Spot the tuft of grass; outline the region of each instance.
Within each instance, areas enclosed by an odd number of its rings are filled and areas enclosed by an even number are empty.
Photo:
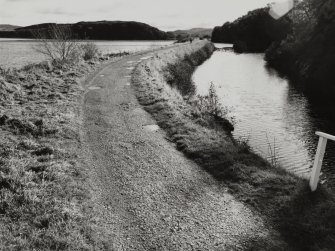
[[[251,151],[246,143],[235,141],[232,137],[229,129],[216,125],[211,116],[198,116],[201,114],[189,99],[188,93],[184,96],[187,77],[181,76],[172,78],[176,81],[171,84],[169,76],[171,68],[177,74],[185,74],[172,65],[185,65],[185,57],[188,63],[186,76],[190,76],[190,71],[195,69],[192,55],[197,55],[194,63],[199,55],[208,56],[208,54],[194,52],[203,50],[206,42],[198,42],[191,45],[183,45],[162,53],[145,63],[140,64],[135,71],[133,80],[138,100],[151,115],[156,119],[159,126],[167,132],[168,139],[176,144],[178,149],[205,169],[219,181],[226,185],[231,193],[237,198],[264,217],[266,221],[278,230],[293,250],[332,250],[335,245],[335,196],[321,185],[315,193],[311,192],[306,181],[282,169],[275,167],[265,160]],[[181,78],[182,88],[178,88],[178,82]],[[259,245],[253,242],[255,246]]]

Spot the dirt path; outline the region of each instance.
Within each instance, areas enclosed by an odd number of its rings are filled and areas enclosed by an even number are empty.
[[[138,103],[130,84],[130,75],[134,66],[144,57],[151,56],[152,52],[145,55],[129,56],[108,66],[95,75],[87,84],[83,105],[83,154],[94,192],[96,207],[104,221],[105,233],[110,241],[106,247],[111,250],[243,250],[252,243],[274,237],[274,232],[267,229],[261,219],[227,193],[216,181],[190,160],[186,159],[174,146],[164,138],[164,133],[160,130],[154,131],[155,127],[145,127],[149,125],[154,125],[155,121],[146,113]]]

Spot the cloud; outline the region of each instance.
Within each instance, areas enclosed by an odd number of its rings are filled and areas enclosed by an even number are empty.
[[[60,8],[56,8],[54,9],[41,9],[37,11],[37,13],[45,15],[75,15],[80,13],[76,12],[64,10]]]
[[[10,23],[22,25],[27,25],[48,22],[57,22],[61,23],[68,22],[105,20],[130,20],[142,22],[155,26],[164,30],[178,29],[182,29],[194,27],[213,27],[222,24],[227,21],[231,21],[253,9],[265,6],[273,0],[168,0],[96,0],[92,1],[74,0],[0,0],[0,23]]]

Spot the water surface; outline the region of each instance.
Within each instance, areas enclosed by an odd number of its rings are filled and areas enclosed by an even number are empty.
[[[281,77],[273,70],[267,68],[262,54],[236,54],[231,51],[216,51],[213,56],[197,69],[193,77],[199,94],[207,94],[211,81],[215,84],[218,94],[223,105],[230,107],[230,115],[234,117],[235,123],[234,138],[248,141],[253,150],[269,160],[301,176],[308,177],[313,163],[318,138],[314,132],[318,130],[335,135],[335,107],[323,106],[311,103],[304,94],[295,89],[287,79]],[[335,148],[333,143],[329,143],[327,149],[323,167],[322,179],[332,186],[335,184]]]
[[[31,39],[16,39],[0,38],[0,67],[6,67],[4,68],[15,67],[21,67],[30,63],[37,63],[42,61],[47,58],[34,50],[33,48],[38,45],[38,41]],[[153,49],[168,45],[173,43],[173,41],[91,41],[95,43],[103,54],[110,53],[116,53],[125,51],[130,52],[134,52],[144,50]]]

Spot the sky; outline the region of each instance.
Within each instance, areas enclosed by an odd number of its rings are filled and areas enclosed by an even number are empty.
[[[0,0],[0,24],[8,24],[24,26],[40,23],[52,22],[59,23],[72,23],[82,21],[116,20],[127,21],[137,21],[146,23],[165,31],[180,29],[187,29],[196,27],[211,28],[215,26],[220,26],[227,21],[232,21],[251,10],[262,7],[276,0],[88,0]]]

